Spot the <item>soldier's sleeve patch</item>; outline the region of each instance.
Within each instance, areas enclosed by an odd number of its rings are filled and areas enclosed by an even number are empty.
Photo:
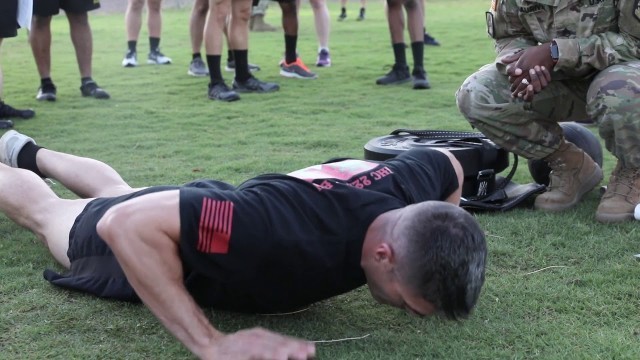
[[[635,0],[634,7],[634,16],[636,19],[640,21],[640,0]]]

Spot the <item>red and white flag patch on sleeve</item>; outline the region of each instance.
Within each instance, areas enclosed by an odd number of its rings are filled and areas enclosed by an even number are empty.
[[[232,201],[221,201],[205,197],[203,198],[201,214],[199,225],[199,234],[197,246],[197,250],[205,253],[220,254],[224,254],[228,253],[232,227],[233,211],[234,207]]]

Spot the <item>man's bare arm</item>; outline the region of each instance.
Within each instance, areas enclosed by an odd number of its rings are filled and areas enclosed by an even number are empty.
[[[250,359],[272,358],[277,359],[306,359],[314,356],[315,350],[314,346],[307,342],[282,336],[262,329],[251,329],[227,335],[214,328],[184,286],[182,264],[178,250],[180,235],[179,194],[177,190],[149,194],[125,202],[110,209],[98,223],[97,228],[98,233],[112,249],[128,280],[140,298],[165,327],[193,353],[203,359]]]

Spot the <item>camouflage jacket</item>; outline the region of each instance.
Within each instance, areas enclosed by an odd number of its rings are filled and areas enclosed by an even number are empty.
[[[496,50],[499,58],[524,48],[555,40],[558,46],[560,56],[554,70],[560,72],[569,77],[581,77],[616,64],[640,59],[640,0],[492,0],[491,9],[486,14],[488,34],[496,40]]]

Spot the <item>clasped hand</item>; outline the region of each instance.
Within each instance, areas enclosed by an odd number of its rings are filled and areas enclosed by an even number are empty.
[[[506,65],[506,69],[509,81],[511,85],[510,88],[513,97],[521,98],[525,101],[529,102],[533,100],[534,95],[546,87],[551,81],[550,69],[554,69],[555,63],[551,57],[549,43],[545,43],[537,46],[533,46],[509,56],[504,57],[501,62]]]

